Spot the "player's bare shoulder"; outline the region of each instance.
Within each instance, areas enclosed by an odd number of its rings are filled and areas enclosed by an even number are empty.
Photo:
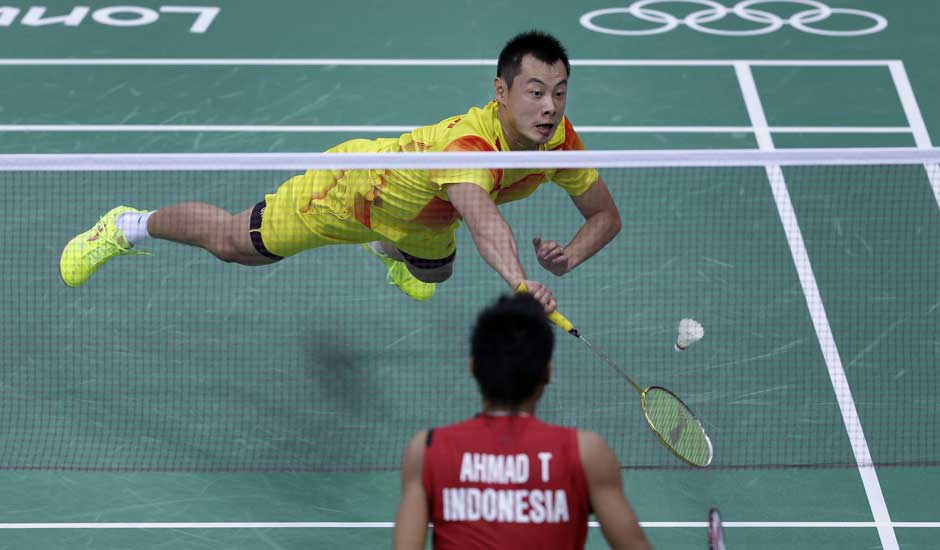
[[[408,466],[415,467],[421,467],[424,459],[424,451],[428,443],[428,436],[429,430],[418,430],[412,437],[406,447],[403,456],[402,462],[403,468]]]
[[[612,450],[603,437],[596,433],[588,430],[578,430],[577,436],[579,452],[584,470],[589,478],[611,468],[619,470],[619,464]]]

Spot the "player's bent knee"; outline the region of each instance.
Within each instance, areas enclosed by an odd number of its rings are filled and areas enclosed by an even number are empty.
[[[219,260],[228,263],[235,263],[243,265],[258,265],[265,262],[265,258],[258,253],[253,247],[248,236],[230,233],[218,240],[210,250]]]
[[[225,243],[217,246],[210,249],[210,251],[218,260],[228,263],[242,263],[243,257],[237,249]]]
[[[415,277],[423,282],[430,283],[440,283],[449,279],[453,273],[453,264],[448,264],[448,265],[433,269],[421,269],[408,265],[409,270]]]
[[[439,259],[425,259],[410,255],[410,254],[400,251],[407,267],[411,274],[420,281],[428,283],[438,283],[443,282],[450,278],[453,273],[453,269],[456,253],[452,254],[448,257]]]
[[[210,251],[220,260],[227,263],[233,263],[248,266],[252,266],[265,265],[275,261],[264,257],[259,254],[253,252],[247,253],[236,248],[226,247]]]

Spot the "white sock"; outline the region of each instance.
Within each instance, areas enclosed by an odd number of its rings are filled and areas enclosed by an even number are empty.
[[[150,216],[157,211],[145,212],[147,213],[126,212],[120,215],[116,221],[117,227],[122,230],[127,240],[132,246],[144,241],[150,237],[147,227],[147,222]]]

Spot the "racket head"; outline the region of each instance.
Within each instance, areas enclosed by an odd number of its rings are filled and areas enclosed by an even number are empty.
[[[708,530],[709,550],[726,550],[723,531],[722,523],[719,511],[717,508],[710,508],[708,516]]]
[[[710,465],[713,458],[713,449],[712,444],[703,426],[696,416],[682,400],[668,389],[658,386],[651,386],[641,393],[641,404],[645,419],[662,444],[666,447],[678,458],[689,465],[703,467]]]

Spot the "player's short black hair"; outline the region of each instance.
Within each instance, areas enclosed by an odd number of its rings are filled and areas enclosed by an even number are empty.
[[[547,64],[553,64],[561,60],[565,67],[566,73],[570,75],[570,63],[565,49],[559,41],[551,35],[536,29],[519,34],[514,37],[505,45],[498,58],[497,71],[497,76],[503,78],[510,89],[514,79],[521,70],[522,59],[528,54]]]
[[[526,292],[502,297],[480,313],[471,337],[471,355],[474,366],[473,372],[485,401],[495,405],[510,406],[520,405],[534,395],[540,386],[547,382],[548,370],[554,347],[554,334],[541,304]]]

